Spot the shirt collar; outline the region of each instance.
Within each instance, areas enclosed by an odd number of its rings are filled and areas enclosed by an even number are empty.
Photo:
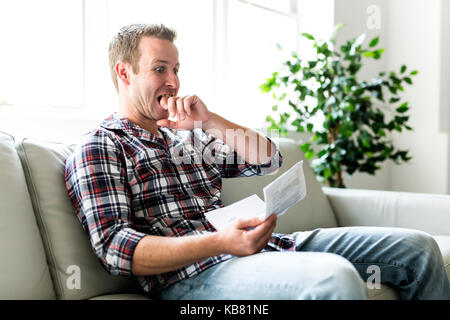
[[[165,142],[163,137],[167,133],[165,128],[158,126],[158,130],[162,135],[162,136],[158,136],[146,130],[135,124],[126,118],[116,113],[113,113],[107,118],[102,121],[101,127],[112,130],[118,130],[122,131],[127,134],[132,135],[142,140],[160,143]]]

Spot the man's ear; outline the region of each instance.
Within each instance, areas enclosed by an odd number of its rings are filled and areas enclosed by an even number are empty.
[[[118,78],[118,82],[122,81],[125,85],[129,85],[130,83],[130,77],[131,67],[128,63],[120,61],[119,61],[115,64],[115,68],[116,74]]]

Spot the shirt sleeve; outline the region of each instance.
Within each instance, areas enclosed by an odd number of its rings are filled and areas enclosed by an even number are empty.
[[[229,178],[270,174],[276,172],[282,165],[282,156],[278,147],[267,135],[266,138],[271,142],[272,146],[276,151],[272,157],[267,163],[259,165],[249,164],[236,152],[229,146],[222,141],[210,135],[209,138],[202,153],[205,158],[210,158],[212,162],[216,165],[220,172],[223,178]]]
[[[66,160],[65,180],[69,195],[76,210],[83,227],[88,233],[91,245],[98,258],[107,272],[113,275],[131,276],[131,266],[133,254],[137,244],[146,234],[134,230],[131,226],[131,200],[126,175],[125,159],[121,150],[105,132],[99,131],[87,137],[86,141]]]

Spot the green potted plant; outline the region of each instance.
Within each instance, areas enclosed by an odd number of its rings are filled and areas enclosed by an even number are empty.
[[[380,59],[385,49],[377,49],[379,37],[374,38],[364,47],[365,34],[353,39],[336,48],[336,35],[343,24],[339,24],[335,29],[329,41],[317,40],[310,34],[305,33],[301,35],[314,42],[315,58],[304,62],[297,53],[292,53],[288,60],[284,62],[282,69],[272,74],[259,88],[265,93],[272,93],[276,103],[272,108],[274,114],[266,117],[270,125],[269,130],[279,130],[282,135],[287,135],[288,130],[310,133],[310,140],[299,144],[306,158],[311,161],[312,167],[318,179],[332,187],[345,188],[343,171],[351,175],[358,171],[373,175],[381,168],[380,164],[389,158],[398,164],[411,160],[407,150],[397,150],[387,134],[392,131],[413,130],[407,123],[409,106],[408,102],[402,102],[399,94],[404,91],[404,84],[412,85],[411,77],[418,74],[417,69],[409,72],[406,65],[401,66],[399,72],[381,72],[370,81],[359,81],[357,75],[362,66],[364,59]]]

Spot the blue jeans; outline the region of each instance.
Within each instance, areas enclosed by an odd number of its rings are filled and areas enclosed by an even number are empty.
[[[368,299],[367,286],[378,286],[377,281],[390,284],[397,288],[401,299],[450,299],[450,284],[444,267],[442,255],[436,242],[429,234],[420,231],[396,228],[364,227],[352,227],[348,228],[331,228],[295,233],[295,252],[267,251],[245,257],[237,257],[214,266],[193,277],[180,281],[165,289],[161,294],[161,299],[241,299],[261,300],[321,299]]]

